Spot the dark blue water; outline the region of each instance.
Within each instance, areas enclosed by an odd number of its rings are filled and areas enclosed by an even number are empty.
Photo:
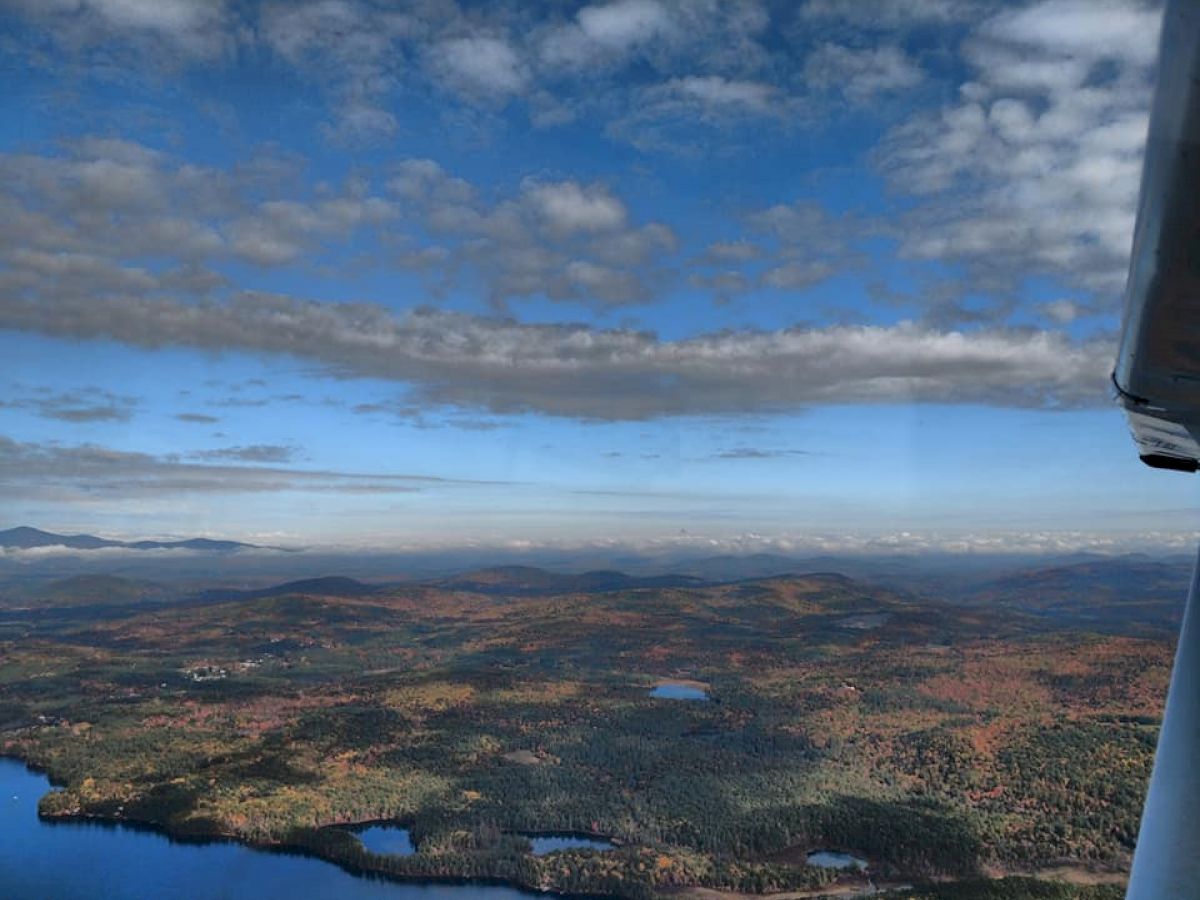
[[[680,700],[701,701],[706,701],[710,698],[704,689],[689,685],[670,683],[662,683],[652,689],[650,693],[652,697]]]
[[[846,869],[853,868],[861,870],[867,867],[867,861],[848,854],[822,850],[808,854],[806,861],[808,865],[827,868]]]
[[[181,844],[153,832],[89,823],[47,823],[37,819],[37,799],[50,789],[46,777],[32,772],[16,761],[0,758],[0,899],[9,900],[205,900],[293,900],[297,898],[364,900],[527,900],[530,895],[508,888],[477,885],[413,885],[359,878],[319,859],[257,850],[233,843]]]
[[[396,826],[375,824],[351,829],[366,849],[374,853],[381,854],[406,856],[415,853],[415,848],[411,841],[408,829]]]
[[[586,848],[602,850],[608,850],[613,849],[613,845],[608,841],[580,836],[564,834],[557,835],[529,836],[534,855],[540,856],[560,850]]]

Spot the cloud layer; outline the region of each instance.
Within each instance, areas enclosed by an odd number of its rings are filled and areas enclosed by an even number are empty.
[[[473,482],[419,475],[373,474],[261,466],[228,465],[183,461],[177,457],[119,450],[90,444],[67,446],[54,443],[21,442],[0,435],[0,486],[6,496],[63,502],[103,499],[148,497],[194,494],[225,494],[295,492],[353,494],[404,494],[439,485],[469,484]],[[278,461],[280,455],[262,451],[272,448],[235,447],[226,452],[199,455],[207,459],[234,459],[244,461]]]
[[[317,362],[335,376],[383,378],[407,383],[419,401],[502,412],[530,411],[583,419],[644,419],[674,415],[731,414],[796,411],[815,403],[974,403],[1041,408],[1067,408],[1103,402],[1113,347],[1106,341],[1074,342],[1059,334],[1026,331],[937,332],[916,325],[796,328],[772,332],[715,333],[677,341],[664,341],[647,332],[599,329],[583,325],[537,325],[423,309],[399,315],[370,304],[325,304],[276,295],[244,293],[227,303],[187,303],[148,299],[91,298],[26,301],[0,297],[0,327],[75,339],[109,339],[144,348],[178,347],[288,355]]]
[[[233,66],[242,49],[260,53],[327,98],[326,137],[336,141],[397,132],[406,90],[438,99],[446,115],[498,122],[520,104],[532,130],[575,122],[651,153],[710,130],[728,139],[869,114],[885,136],[870,161],[894,192],[868,214],[795,194],[721,215],[729,234],[689,234],[687,218],[649,215],[621,178],[547,170],[488,183],[468,180],[432,158],[395,158],[320,181],[304,176],[304,162],[273,148],[225,165],[202,163],[117,136],[83,137],[0,156],[0,327],[72,339],[106,338],[142,348],[177,347],[295,356],[343,377],[383,378],[408,386],[401,403],[608,420],[794,411],[818,404],[927,402],[1070,408],[1105,402],[1111,342],[1071,327],[1099,313],[1111,325],[1128,254],[1158,11],[1141,0],[1042,0],[1017,7],[978,0],[859,5],[812,0],[802,5],[634,0],[558,5],[377,4],[345,0],[233,4],[192,0],[8,0],[14,22],[77,61],[114,60],[113,69]],[[842,275],[868,279],[882,243],[918,269],[911,289],[878,280],[876,297],[902,308],[886,325],[829,325],[701,333],[670,341],[631,327],[532,324],[500,316],[522,301],[568,303],[603,314],[663,302],[688,289],[720,302],[751,295],[792,301]],[[275,273],[349,272],[355,265],[405,273],[420,295],[374,297],[381,303],[330,303],[246,289]],[[131,402],[9,401],[65,422],[123,420]],[[421,306],[458,292],[490,304],[495,316],[456,314]],[[1022,287],[1039,276],[1055,279],[1056,299],[1025,302]],[[861,304],[824,317],[837,323],[869,319]],[[934,27],[944,45],[935,52],[913,34]],[[211,416],[182,411],[180,421],[212,425]]]

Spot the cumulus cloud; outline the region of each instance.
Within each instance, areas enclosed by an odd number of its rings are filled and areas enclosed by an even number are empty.
[[[69,46],[84,48],[99,46],[115,39],[154,49],[154,41],[162,43],[160,59],[169,59],[169,54],[183,52],[192,57],[210,57],[229,48],[234,40],[226,0],[6,0],[5,4],[55,34]]]
[[[921,200],[903,219],[899,251],[909,259],[961,264],[966,272],[963,293],[1012,291],[1027,276],[1045,275],[1100,296],[1112,310],[1125,278],[1148,115],[1151,74],[1159,23],[1158,9],[1137,0],[1047,0],[1017,9],[1006,9],[981,23],[963,47],[972,74],[955,103],[934,112],[921,112],[889,134],[877,157],[894,190]]]
[[[649,302],[666,283],[677,237],[663,222],[634,222],[624,202],[605,185],[569,180],[524,179],[499,200],[485,200],[473,186],[427,159],[396,162],[386,182],[391,196],[381,195],[364,179],[350,179],[338,188],[299,189],[282,161],[266,159],[224,170],[185,163],[157,150],[126,141],[85,139],[66,144],[61,155],[0,154],[0,289],[28,296],[156,295],[162,292],[204,297],[227,286],[220,267],[236,260],[267,268],[297,264],[333,266],[357,238],[380,240],[395,252],[378,256],[379,265],[416,270],[446,285],[462,278],[498,304],[514,297],[541,295],[553,299],[617,304]]]
[[[577,13],[574,22],[552,29],[545,34],[541,47],[541,59],[550,65],[583,66],[605,59],[619,58],[621,54],[669,33],[674,29],[674,24],[666,6],[656,0],[615,0],[611,3],[587,5]]]
[[[856,49],[832,43],[825,43],[814,50],[805,61],[804,75],[809,86],[822,90],[836,90],[852,103],[868,103],[878,95],[906,90],[920,84],[925,76],[922,70],[897,46],[884,46]]]
[[[695,76],[673,79],[664,87],[668,92],[693,99],[709,109],[732,109],[765,112],[770,110],[777,91],[776,87],[768,83],[728,78],[716,75],[701,77]]]
[[[502,96],[520,92],[527,84],[529,73],[519,56],[504,38],[487,35],[450,38],[438,44],[431,54],[431,65],[443,81],[462,93],[475,96]]]
[[[648,332],[598,329],[584,325],[540,325],[422,309],[400,315],[370,304],[325,304],[268,294],[241,293],[226,303],[193,304],[160,300],[105,298],[43,298],[36,302],[0,296],[0,327],[77,339],[109,339],[148,348],[168,346],[290,355],[319,363],[338,376],[392,379],[410,385],[415,401],[507,413],[527,411],[584,419],[646,419],[672,415],[757,413],[798,410],[816,404],[912,402],[975,403],[1057,409],[1106,402],[1107,371],[1115,350],[1109,341],[1073,342],[1062,334],[1019,331],[937,332],[920,326],[793,328],[770,332],[721,332],[668,342]]]
[[[399,123],[389,107],[392,93],[398,88],[407,59],[403,42],[424,35],[426,28],[417,17],[403,12],[386,10],[351,0],[303,0],[299,2],[264,2],[258,13],[257,31],[263,44],[302,76],[325,88],[330,98],[331,120],[327,122],[326,133],[341,140],[360,141],[388,137],[398,129]]]
[[[578,231],[590,232],[611,230],[623,226],[627,215],[626,206],[601,186],[584,187],[574,182],[561,182],[544,184],[533,181],[526,184],[526,195],[550,228],[568,233]]]
[[[807,200],[788,204],[782,203],[747,213],[742,218],[742,239],[712,243],[694,262],[699,271],[690,276],[693,285],[710,289],[720,299],[728,299],[756,286],[793,291],[805,290],[836,275],[862,268],[867,258],[859,247],[860,241],[883,229],[879,222],[851,213],[835,215],[819,204]]]
[[[262,266],[276,266],[295,261],[303,254],[317,246],[322,239],[348,235],[363,225],[374,226],[382,224],[398,214],[391,203],[378,197],[344,196],[308,202],[289,200],[266,200],[230,223],[228,228],[230,247],[237,256]]]
[[[298,198],[287,167],[276,160],[254,159],[228,169],[210,168],[182,161],[143,145],[116,139],[84,138],[67,142],[58,155],[0,154],[0,289],[16,292],[45,292],[77,296],[111,293],[181,292],[201,295],[222,287],[227,279],[213,267],[235,259],[273,267],[302,258],[313,261],[340,250],[359,229],[378,227],[397,214],[390,200],[368,194],[361,183]]]
[[[678,243],[674,232],[661,222],[632,223],[625,203],[602,184],[525,179],[513,195],[489,204],[470,184],[451,175],[431,160],[409,160],[399,163],[388,187],[405,201],[422,229],[423,249],[416,261],[426,270],[439,269],[447,279],[465,271],[483,278],[489,299],[498,304],[515,297],[545,296],[553,300],[593,301],[608,304],[643,303],[655,298],[668,279],[668,262]]]

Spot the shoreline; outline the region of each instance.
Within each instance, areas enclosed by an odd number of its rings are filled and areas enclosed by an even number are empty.
[[[77,812],[42,814],[40,807],[43,798],[66,784],[56,780],[50,770],[10,752],[0,752],[0,760],[9,760],[46,779],[51,789],[38,797],[37,821],[51,825],[83,824],[153,833],[173,843],[189,845],[236,844],[257,852],[302,856],[334,865],[353,876],[402,884],[503,886],[529,896],[555,897],[564,900],[621,900],[617,895],[597,893],[567,893],[505,877],[398,873],[335,853],[323,852],[315,846],[298,840],[258,840],[218,830],[182,830],[161,822],[112,814]],[[921,881],[951,883],[973,879],[937,877],[902,881],[832,884],[825,888],[757,894],[695,885],[660,889],[660,895],[690,900],[810,900],[880,896],[916,887]],[[980,879],[1026,878],[1081,886],[1126,883],[1129,873],[1061,862],[1034,870],[983,866]],[[401,819],[370,819],[351,821],[338,821],[299,830],[297,837],[340,831],[352,837],[351,828],[380,825],[409,828]],[[514,832],[526,837],[576,837],[607,841],[615,848],[627,846],[609,836],[594,833],[543,830]],[[365,857],[388,855],[372,853],[359,845]]]

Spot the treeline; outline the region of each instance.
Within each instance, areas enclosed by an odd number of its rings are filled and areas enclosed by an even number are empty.
[[[656,897],[662,889],[695,885],[754,893],[817,889],[833,882],[837,874],[826,868],[789,866],[711,858],[680,848],[621,847],[611,850],[573,849],[540,856],[511,852],[517,846],[529,844],[518,836],[498,833],[492,844],[480,843],[479,834],[459,834],[459,848],[395,856],[371,853],[349,832],[337,829],[296,830],[287,837],[286,845],[310,851],[352,870],[403,879],[504,881],[540,891],[637,899]]]
[[[1125,892],[1123,887],[1111,885],[1080,886],[1021,877],[1009,877],[996,880],[970,880],[925,886],[893,895],[899,900],[1122,900]]]

